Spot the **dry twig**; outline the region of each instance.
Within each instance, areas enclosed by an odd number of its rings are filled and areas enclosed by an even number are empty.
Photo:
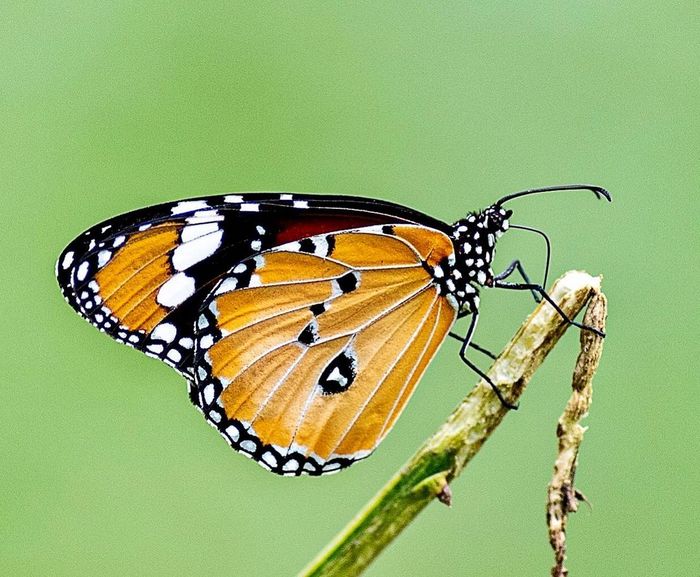
[[[548,488],[547,511],[547,519],[550,543],[555,553],[555,564],[552,569],[552,577],[567,577],[568,571],[564,565],[566,557],[566,530],[569,512],[577,512],[578,502],[586,499],[575,488],[574,481],[579,451],[586,428],[579,423],[588,414],[592,393],[591,383],[598,366],[603,346],[603,339],[588,331],[582,331],[580,339],[581,343],[581,350],[574,370],[572,382],[572,394],[563,413],[558,422],[557,432],[558,442],[558,454],[554,467],[553,477]],[[589,303],[583,323],[604,331],[607,308],[606,297],[597,290]]]

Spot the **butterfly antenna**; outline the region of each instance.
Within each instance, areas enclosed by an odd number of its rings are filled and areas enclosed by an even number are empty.
[[[547,283],[550,265],[551,249],[551,245],[549,237],[542,231],[538,229],[521,225],[510,224],[509,228],[513,229],[517,229],[534,232],[539,235],[544,239],[546,246],[546,259],[544,275],[544,280],[542,284],[543,287],[548,287]]]
[[[604,198],[610,202],[613,202],[610,193],[605,189],[599,186],[584,184],[572,184],[570,185],[562,185],[547,187],[531,189],[514,193],[503,197],[495,203],[495,206],[501,206],[505,203],[516,198],[529,195],[556,191],[577,190],[585,190],[593,192],[598,199]]]

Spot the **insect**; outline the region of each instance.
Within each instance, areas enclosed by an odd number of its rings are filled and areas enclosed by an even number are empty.
[[[479,289],[489,287],[530,291],[554,305],[541,285],[531,282],[517,259],[500,274],[493,273],[492,264],[497,239],[510,228],[532,229],[508,224],[512,211],[503,206],[517,197],[558,190],[587,190],[610,200],[606,190],[591,185],[570,185],[527,190],[506,196],[484,210],[470,213],[451,225],[406,207],[370,198],[299,194],[248,193],[197,198],[156,205],[109,219],[87,230],[66,247],[57,261],[57,278],[65,299],[87,321],[118,341],[165,362],[187,379],[190,399],[233,448],[277,474],[292,476],[336,472],[370,455],[392,427],[430,361],[448,333],[462,341],[460,357],[482,376],[486,376],[466,357],[479,314]],[[469,316],[471,321],[464,337],[450,332],[456,319]],[[517,270],[524,282],[506,281]],[[567,323],[581,326],[558,310]],[[510,406],[492,383],[502,403]]]

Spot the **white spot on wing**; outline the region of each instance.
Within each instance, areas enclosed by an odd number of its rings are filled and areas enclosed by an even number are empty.
[[[211,334],[207,334],[202,337],[199,342],[200,348],[205,349],[206,349],[210,348],[213,344],[213,338]]]
[[[222,281],[215,291],[215,295],[218,295],[230,292],[236,289],[238,284],[238,280],[234,277],[228,277]]]
[[[329,245],[327,239],[324,237],[317,237],[315,240],[314,254],[318,256],[327,256],[329,251]]]
[[[231,425],[232,426],[227,427],[225,433],[226,431],[226,434],[231,440],[235,442],[238,440],[239,436],[239,432],[237,428],[235,426]]]
[[[89,265],[87,261],[83,261],[78,268],[76,275],[77,279],[81,281],[85,279],[88,271]]]
[[[163,323],[155,327],[151,334],[151,339],[159,339],[165,341],[169,343],[173,341],[177,334],[177,329],[173,324],[169,323]]]
[[[109,260],[111,257],[112,253],[109,251],[103,250],[98,253],[98,265],[100,268],[104,266]]]
[[[306,201],[295,201],[294,200],[293,205],[295,208],[307,208],[309,207],[309,203]]]
[[[276,467],[278,462],[276,457],[271,452],[267,451],[262,456],[262,460],[266,463],[271,467]]]
[[[207,219],[213,219],[220,220],[222,217],[216,209],[210,209],[206,210],[199,210],[194,213],[193,217],[186,219],[189,223],[191,218],[195,223],[203,221]]]
[[[146,347],[148,351],[155,354],[159,354],[163,352],[164,348],[162,344],[151,344]]]
[[[333,371],[328,375],[327,380],[337,382],[341,387],[347,384],[348,380],[340,371],[338,367],[334,367]]]
[[[200,209],[208,208],[208,203],[204,200],[198,200],[194,201],[182,201],[177,203],[171,210],[172,214],[180,214]]]
[[[243,202],[243,197],[240,195],[226,195],[223,200],[227,203],[239,203]]]
[[[179,305],[195,293],[195,282],[193,278],[180,271],[162,285],[157,295],[156,301],[163,306],[168,307],[174,307]]]
[[[241,204],[240,210],[243,212],[258,212],[259,210],[259,204],[257,203],[253,203],[247,202],[249,203],[245,203]]]
[[[205,235],[179,245],[174,251],[172,257],[172,264],[176,270],[182,271],[212,255],[220,247],[223,231],[219,230],[218,232]]]
[[[185,220],[188,225],[193,225],[210,223],[215,222],[220,222],[224,220],[224,216],[220,214],[217,210],[202,210],[196,212],[191,216],[186,218]]]
[[[251,288],[258,287],[262,285],[261,278],[258,274],[252,274],[247,286]]]
[[[181,233],[181,240],[185,243],[189,242],[195,239],[214,232],[218,231],[218,224],[215,222],[208,222],[200,224],[192,224],[184,227]]]
[[[172,349],[167,353],[167,357],[171,360],[176,363],[180,361],[182,357],[181,353],[176,349]]]
[[[249,453],[253,453],[255,451],[256,447],[255,443],[253,441],[249,440],[244,440],[246,441],[241,442],[240,447],[243,451],[245,451]]]
[[[65,254],[61,265],[63,269],[68,269],[71,265],[73,263],[74,255],[74,251],[70,251]]]

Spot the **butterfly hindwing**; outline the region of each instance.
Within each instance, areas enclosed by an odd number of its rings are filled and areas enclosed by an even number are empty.
[[[204,302],[196,325],[194,398],[211,424],[215,426],[233,447],[280,474],[319,474],[335,471],[369,455],[392,426],[455,319],[457,310],[440,292],[432,274],[433,267],[452,255],[452,241],[439,230],[417,225],[383,225],[319,235],[273,248],[238,263],[219,283]]]
[[[122,215],[92,227],[68,245],[57,261],[57,276],[65,298],[78,313],[91,323],[117,340],[162,360],[190,378],[193,370],[192,357],[196,316],[203,300],[222,276],[237,263],[274,246],[319,234],[353,227],[379,224],[429,221],[434,227],[441,224],[415,211],[389,203],[362,198],[262,193],[198,198],[154,206]]]

